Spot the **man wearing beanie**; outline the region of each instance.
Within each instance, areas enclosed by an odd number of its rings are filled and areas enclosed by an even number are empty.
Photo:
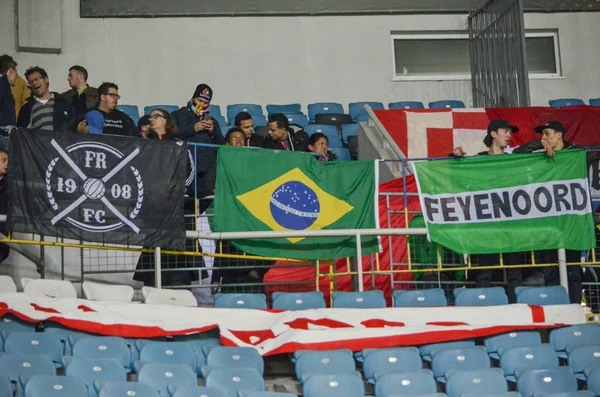
[[[223,145],[225,141],[218,124],[209,113],[208,108],[213,96],[213,90],[206,84],[199,84],[196,88],[188,104],[171,114],[177,126],[178,133],[178,137],[192,143]],[[200,146],[196,146],[189,149],[195,154],[196,176],[195,186],[191,186],[191,196],[196,192],[212,192],[214,189],[214,181],[210,178],[205,178],[206,173],[215,165],[216,161],[217,152],[216,148]]]

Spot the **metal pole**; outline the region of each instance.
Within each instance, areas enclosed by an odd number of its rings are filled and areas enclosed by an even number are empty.
[[[569,292],[568,275],[566,256],[566,252],[564,248],[558,249],[558,265],[560,285],[566,289],[567,293]]]
[[[156,246],[155,251],[155,287],[159,289],[163,288],[162,287],[161,260],[161,248]]]
[[[358,278],[358,291],[361,292],[364,290],[363,279],[362,256],[361,237],[361,236],[358,232],[356,235],[356,259]]]

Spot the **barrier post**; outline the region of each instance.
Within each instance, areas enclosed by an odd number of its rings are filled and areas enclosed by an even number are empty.
[[[162,287],[161,260],[161,248],[156,246],[155,251],[155,287],[159,289],[163,288]]]
[[[568,293],[569,291],[568,274],[566,256],[566,252],[564,248],[558,249],[558,265],[560,285],[564,287]]]
[[[361,237],[360,233],[356,233],[356,260],[358,279],[358,291],[361,292],[364,290],[363,279],[362,256]]]

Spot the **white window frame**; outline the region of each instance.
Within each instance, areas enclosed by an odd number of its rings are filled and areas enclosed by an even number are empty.
[[[396,60],[394,42],[396,39],[407,40],[446,39],[461,39],[468,40],[468,33],[422,33],[418,34],[404,33],[392,33],[391,38],[392,68],[392,81],[471,81],[471,74],[447,74],[425,75],[410,75],[404,76],[396,74]],[[560,58],[558,36],[558,31],[533,31],[525,33],[526,38],[537,37],[552,37],[554,42],[555,62],[557,73],[529,73],[529,78],[534,80],[539,79],[563,79]]]

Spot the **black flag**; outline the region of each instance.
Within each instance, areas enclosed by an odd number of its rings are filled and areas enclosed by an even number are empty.
[[[9,231],[31,233],[94,242],[160,247],[182,251],[185,247],[185,227],[183,209],[187,160],[187,150],[185,142],[152,140],[104,135],[81,135],[65,132],[47,132],[19,130],[11,134],[8,177],[10,185],[8,223]]]

